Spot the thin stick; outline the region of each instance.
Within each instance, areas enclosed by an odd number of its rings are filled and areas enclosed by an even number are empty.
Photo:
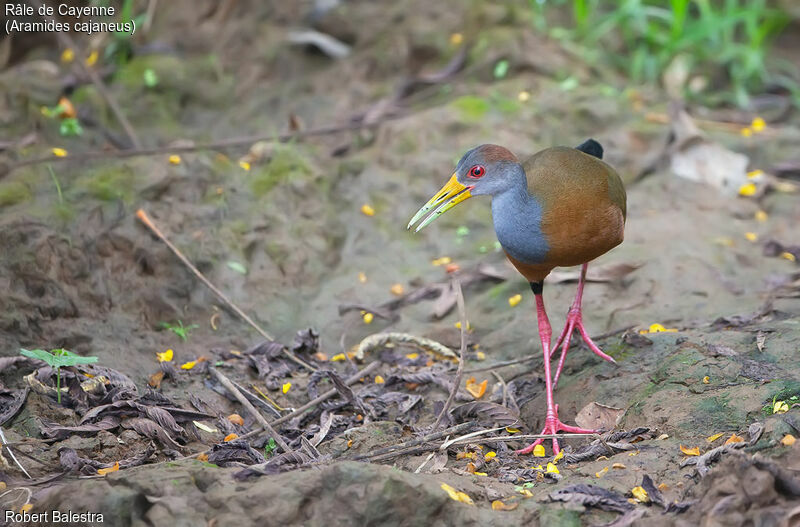
[[[286,415],[271,422],[271,426],[277,426],[292,419],[317,405],[327,399],[339,393],[335,388],[327,391]],[[354,384],[364,377],[368,375],[378,368],[382,364],[378,361],[375,361],[349,378],[345,380],[345,385],[350,385]],[[239,437],[245,439],[259,434],[265,430],[259,428]]]
[[[495,377],[501,385],[502,389],[502,406],[506,406],[507,400],[507,385],[505,381],[500,374],[493,370],[491,372]]]
[[[12,450],[7,446],[6,442],[6,438],[3,432],[2,427],[0,427],[0,438],[2,441],[3,445],[0,446],[6,446],[6,449],[13,460],[21,470],[29,479],[34,479],[30,475],[17,459]]]
[[[429,433],[420,438],[413,439],[405,442],[376,450],[366,454],[357,455],[351,459],[355,460],[359,460],[371,458],[399,450],[406,449],[410,447],[415,447],[423,444],[432,441],[454,434],[459,433],[472,427],[475,423],[470,421],[436,432]]]
[[[89,78],[95,86],[97,90],[105,100],[117,120],[118,120],[132,144],[136,148],[141,148],[141,144],[133,128],[116,102],[116,101],[107,89],[102,80],[93,69],[85,64],[80,59],[75,62],[79,67]],[[66,49],[80,50],[74,41],[68,33],[57,31],[55,35],[62,47]],[[42,7],[42,3],[38,0],[31,0],[31,4],[39,11]]]
[[[562,433],[558,433],[556,434],[516,434],[512,436],[490,437],[481,439],[481,441],[490,442],[511,442],[519,440],[537,439],[542,438],[547,439],[552,438],[556,439],[574,437],[590,437],[602,440],[599,434]],[[447,445],[448,446],[470,442],[474,438],[468,437],[463,438],[458,438],[450,441]]]
[[[275,339],[270,335],[258,325],[223,293],[217,288],[187,259],[177,247],[172,244],[160,230],[150,219],[143,209],[139,209],[136,213],[136,217],[170,248],[170,249],[193,273],[202,282],[225,303],[238,315],[261,335],[266,339],[271,340]],[[282,352],[290,359],[313,372],[318,370],[297,357],[286,348],[282,348]]]
[[[244,407],[262,426],[271,436],[282,450],[288,454],[293,450],[287,445],[283,439],[263,416],[244,396],[225,375],[220,372],[214,367],[210,367],[209,370],[220,382]]]
[[[463,293],[458,278],[454,276],[452,282],[452,287],[455,289],[458,309],[459,309],[460,317],[461,342],[459,352],[459,358],[457,370],[450,393],[446,401],[433,426],[434,430],[438,427],[452,405],[461,382],[464,370],[465,354],[467,342],[466,336],[467,326],[467,320]]]
[[[308,137],[331,135],[342,132],[374,127],[383,122],[400,118],[402,116],[385,116],[380,122],[370,123],[361,121],[323,127],[282,134],[266,134],[225,139],[216,142],[182,146],[142,148],[125,150],[106,150],[95,151],[61,157],[52,155],[20,161],[9,167],[8,172],[26,166],[49,162],[57,162],[74,161],[83,162],[96,159],[115,158],[123,158],[193,152],[203,150],[214,150],[224,148],[250,145],[263,141],[269,141],[286,142],[290,140]]]

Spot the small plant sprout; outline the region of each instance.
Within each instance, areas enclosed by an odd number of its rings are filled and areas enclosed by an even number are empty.
[[[40,360],[48,364],[51,368],[55,368],[57,379],[57,400],[59,404],[61,403],[60,368],[74,366],[80,364],[88,364],[98,362],[97,356],[81,356],[71,352],[62,348],[63,349],[54,349],[49,352],[41,349],[30,350],[24,349],[20,349],[21,355],[31,358]]]
[[[265,454],[266,457],[270,457],[273,455],[277,448],[277,444],[274,438],[270,438],[266,445],[264,446]]]
[[[185,342],[188,340],[190,330],[200,327],[198,325],[194,324],[187,326],[183,325],[182,321],[178,320],[177,324],[173,324],[165,322],[161,322],[161,327],[170,331],[177,335],[181,340]]]

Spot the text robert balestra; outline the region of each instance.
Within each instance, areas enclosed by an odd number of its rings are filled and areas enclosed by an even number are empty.
[[[4,521],[12,525],[17,524],[28,525],[34,522],[54,524],[62,523],[66,524],[79,522],[85,524],[100,524],[104,523],[103,513],[87,512],[63,511],[55,510],[36,512],[16,512],[9,510],[5,510]]]

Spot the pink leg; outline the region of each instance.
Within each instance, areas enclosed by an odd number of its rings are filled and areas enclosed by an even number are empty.
[[[544,306],[541,290],[537,293],[534,289],[536,300],[538,327],[543,349],[546,390],[546,398],[547,410],[544,429],[543,427],[542,434],[555,434],[561,431],[571,433],[593,433],[596,431],[565,425],[558,418],[558,405],[554,405],[553,392],[553,386],[551,380],[550,359],[551,327]],[[536,446],[542,443],[544,439],[540,438],[525,448],[517,451],[518,455],[531,453]],[[560,448],[555,436],[552,440],[554,454],[558,454]]]
[[[551,357],[563,342],[562,354],[561,354],[553,383],[554,387],[557,386],[569,347],[571,338],[573,331],[577,328],[587,346],[597,355],[607,361],[617,363],[613,358],[603,352],[592,340],[586,331],[582,321],[582,313],[581,308],[583,291],[588,263],[584,263],[582,267],[581,274],[574,302],[568,313],[566,324],[557,342],[551,352]]]

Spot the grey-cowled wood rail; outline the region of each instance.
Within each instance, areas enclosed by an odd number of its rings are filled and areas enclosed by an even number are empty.
[[[601,358],[613,362],[612,358],[601,351],[588,335],[582,322],[581,303],[588,263],[621,243],[623,238],[626,215],[626,194],[621,179],[614,169],[601,160],[603,152],[602,145],[591,139],[576,147],[554,147],[543,150],[522,162],[506,148],[489,144],[479,146],[467,152],[460,160],[449,182],[416,213],[409,224],[409,229],[423,217],[417,228],[417,232],[457,204],[475,195],[491,195],[492,216],[496,235],[509,260],[528,281],[535,296],[539,333],[543,348],[547,411],[542,434],[571,433],[592,433],[596,431],[563,424],[558,417],[558,405],[554,404],[553,392],[563,367],[573,331],[577,328],[588,347]],[[543,280],[556,267],[582,265],[576,297],[568,314],[566,324],[555,345],[551,349],[551,328],[543,302]],[[551,378],[550,360],[559,346],[563,346],[555,378]],[[518,453],[529,453],[544,440],[539,439]],[[559,453],[558,440],[553,436],[553,452]]]

